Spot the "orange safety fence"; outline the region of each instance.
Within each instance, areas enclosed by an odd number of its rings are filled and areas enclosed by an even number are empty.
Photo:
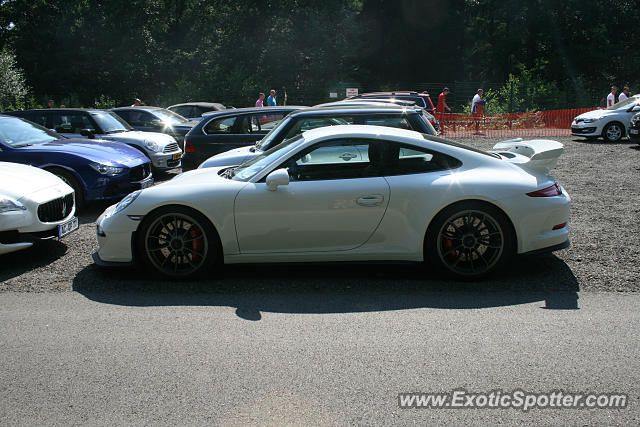
[[[571,125],[573,118],[585,112],[594,110],[594,108],[554,110],[522,113],[512,113],[476,116],[464,114],[450,113],[435,113],[436,117],[440,123],[440,129],[443,137],[513,137],[536,136],[542,137],[565,136],[571,136]]]

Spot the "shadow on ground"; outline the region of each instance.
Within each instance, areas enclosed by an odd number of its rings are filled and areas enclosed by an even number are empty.
[[[134,269],[106,269],[91,265],[80,271],[73,280],[73,289],[90,299],[98,302],[127,306],[224,306],[235,307],[237,316],[250,320],[259,320],[262,312],[293,313],[343,313],[400,310],[417,308],[472,309],[506,306],[541,301],[546,309],[577,309],[579,285],[577,280],[565,262],[553,255],[519,257],[505,270],[482,281],[470,283],[453,281],[430,273],[428,269],[418,264],[354,264],[234,265],[222,267],[214,277],[191,282],[151,278],[145,272]]]

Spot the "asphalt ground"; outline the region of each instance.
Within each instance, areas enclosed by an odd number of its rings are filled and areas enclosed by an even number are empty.
[[[480,282],[462,283],[443,278],[416,264],[369,264],[236,265],[223,267],[206,279],[189,282],[155,279],[139,269],[103,269],[94,265],[90,256],[97,248],[94,221],[106,206],[93,205],[80,215],[80,229],[62,240],[43,241],[28,250],[0,257],[0,423],[8,425],[125,425],[146,424],[267,425],[639,425],[640,417],[638,313],[639,297],[639,146],[625,141],[615,144],[558,137],[566,149],[553,173],[572,196],[572,247],[552,254],[516,258],[508,267]],[[399,409],[398,392],[445,392],[462,388],[474,392],[522,389],[535,394],[560,389],[569,392],[628,393],[629,403],[626,409],[456,410]],[[497,140],[479,138],[459,141],[488,150]],[[162,182],[178,172],[174,171],[155,178]]]

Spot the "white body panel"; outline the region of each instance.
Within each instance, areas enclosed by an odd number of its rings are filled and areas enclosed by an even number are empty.
[[[247,182],[224,178],[219,175],[221,168],[200,169],[182,174],[170,181],[143,191],[131,205],[115,216],[111,216],[108,209],[97,221],[107,237],[99,237],[99,258],[104,261],[131,262],[131,233],[135,232],[142,217],[158,207],[175,204],[191,207],[207,216],[220,235],[225,263],[254,262],[398,260],[422,261],[425,232],[438,212],[455,202],[467,200],[485,201],[502,210],[513,224],[518,254],[550,247],[567,242],[569,231],[568,225],[553,231],[554,226],[568,222],[570,198],[567,193],[552,197],[531,197],[526,194],[554,185],[555,178],[539,170],[528,170],[524,159],[534,159],[521,154],[507,159],[424,138],[418,133],[399,129],[350,125],[316,129],[305,134]],[[270,191],[264,181],[266,175],[277,168],[282,161],[314,144],[337,137],[392,140],[443,153],[460,160],[463,165],[452,169],[402,175],[330,180],[294,181]],[[527,141],[532,151],[539,153],[560,148],[547,141]]]
[[[60,225],[72,219],[75,212],[75,206],[71,209],[69,214],[60,220],[53,222],[41,222],[38,216],[38,207],[42,204],[65,196],[73,192],[73,189],[56,176],[42,169],[15,163],[0,162],[0,200],[9,199],[20,205],[20,209],[0,213],[0,232],[15,231],[19,233],[36,233],[55,229]],[[0,243],[0,254],[12,252],[32,246],[32,241],[25,241],[10,243]]]

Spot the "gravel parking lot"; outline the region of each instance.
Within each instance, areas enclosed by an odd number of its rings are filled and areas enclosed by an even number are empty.
[[[639,238],[640,190],[638,184],[640,165],[640,146],[625,141],[615,144],[564,137],[555,139],[565,144],[565,151],[553,173],[572,196],[572,247],[553,254],[518,258],[506,269],[480,283],[455,283],[432,275],[420,265],[370,265],[365,269],[338,264],[318,265],[226,266],[217,276],[207,280],[186,283],[152,279],[137,269],[103,269],[94,265],[90,255],[98,248],[93,223],[106,206],[90,206],[80,217],[80,229],[61,241],[53,240],[41,242],[30,249],[0,257],[0,291],[36,292],[55,291],[64,292],[74,290],[84,294],[129,290],[161,292],[187,291],[198,292],[269,292],[322,289],[348,293],[376,289],[383,292],[452,289],[468,290],[473,289],[550,292],[603,291],[634,292],[640,291]],[[486,138],[456,140],[484,149],[490,148],[498,140]],[[177,171],[157,176],[157,181],[169,180]]]

